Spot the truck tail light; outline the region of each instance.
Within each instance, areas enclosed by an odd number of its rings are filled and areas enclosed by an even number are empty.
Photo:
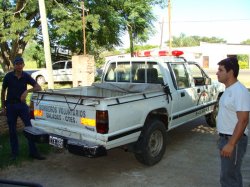
[[[29,105],[30,115],[30,119],[34,119],[34,102],[32,101],[30,101],[30,107]]]
[[[96,128],[97,132],[101,134],[104,134],[108,133],[109,129],[109,124],[108,111],[98,111],[97,109],[96,114]]]
[[[42,117],[43,115],[43,111],[42,110],[38,110],[34,108],[34,102],[32,101],[31,100],[29,108],[30,112],[30,119],[35,119],[36,116]]]

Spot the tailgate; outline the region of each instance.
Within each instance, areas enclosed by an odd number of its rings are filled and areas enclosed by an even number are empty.
[[[32,96],[32,100],[34,107],[34,116],[35,120],[32,120],[32,125],[41,128],[47,132],[73,138],[80,139],[86,138],[88,137],[92,139],[96,132],[95,124],[96,112],[95,105],[99,104],[99,101],[95,99],[86,98],[79,96],[74,96],[59,94],[53,94],[49,93],[51,94],[35,95]]]

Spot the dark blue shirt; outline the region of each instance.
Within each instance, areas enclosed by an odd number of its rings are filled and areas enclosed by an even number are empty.
[[[20,99],[22,94],[26,89],[27,91],[27,85],[32,85],[33,87],[36,83],[36,82],[28,73],[24,72],[22,72],[22,74],[20,78],[18,79],[15,75],[14,71],[7,73],[4,78],[3,81],[2,87],[5,89],[9,89],[7,91],[7,104],[9,100],[10,101],[21,101]]]

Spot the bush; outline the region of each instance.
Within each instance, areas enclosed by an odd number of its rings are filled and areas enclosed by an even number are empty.
[[[239,61],[240,70],[241,69],[249,69],[249,67],[248,62],[243,61]]]

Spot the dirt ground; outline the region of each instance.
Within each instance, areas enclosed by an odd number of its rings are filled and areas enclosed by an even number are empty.
[[[125,152],[121,149],[115,149],[110,151],[106,157],[92,159],[73,155],[68,153],[67,150],[60,151],[56,151],[50,154],[45,161],[39,161],[25,162],[19,168],[13,167],[0,171],[0,179],[10,179],[24,181],[35,182],[40,184],[44,187],[71,187],[120,186],[147,186],[191,187],[219,187],[219,174],[220,164],[216,142],[218,137],[214,129],[208,127],[203,117],[185,125],[168,132],[168,140],[166,152],[161,162],[151,167],[144,166],[135,159],[133,153]],[[244,187],[250,187],[250,141],[249,141],[247,154],[245,156],[242,169]]]

